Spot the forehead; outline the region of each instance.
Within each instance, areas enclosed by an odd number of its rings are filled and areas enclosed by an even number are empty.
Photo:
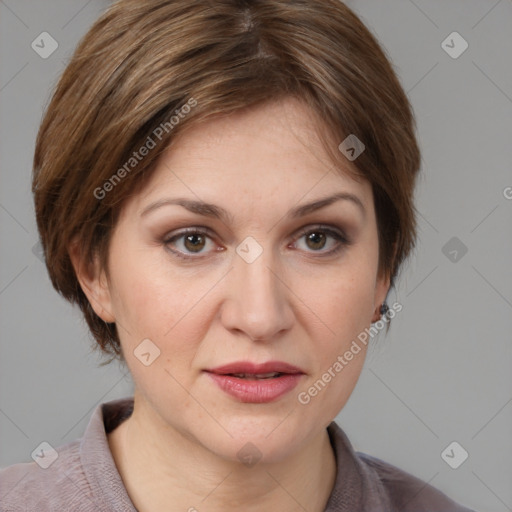
[[[131,200],[130,211],[140,213],[147,204],[168,194],[183,196],[222,204],[230,211],[253,208],[259,204],[263,207],[270,207],[273,203],[294,204],[337,192],[356,193],[366,205],[371,199],[371,185],[365,180],[356,180],[346,172],[350,163],[342,155],[336,165],[324,149],[318,136],[313,112],[303,103],[294,98],[286,98],[221,117],[213,117],[193,127],[177,138],[158,160],[156,168],[142,190]]]

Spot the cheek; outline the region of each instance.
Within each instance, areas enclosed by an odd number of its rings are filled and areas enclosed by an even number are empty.
[[[367,350],[367,344],[363,342],[357,337],[370,326],[372,313],[373,296],[369,291],[369,286],[364,290],[359,286],[339,286],[331,289],[330,298],[338,297],[339,300],[326,301],[322,310],[324,314],[325,323],[329,325],[329,330],[323,329],[316,333],[314,340],[314,359],[313,372],[305,384],[300,390],[303,394],[297,397],[299,402],[309,408],[309,417],[333,419],[346,404],[354,389],[361,374]]]
[[[375,281],[373,277],[376,271],[373,267],[361,260],[359,264],[349,265],[340,265],[339,269],[320,279],[315,279],[314,293],[306,293],[306,289],[300,294],[308,299],[306,303],[311,312],[318,320],[310,323],[311,329],[310,336],[314,339],[323,347],[322,353],[331,358],[333,352],[341,350],[370,325],[374,310]],[[306,288],[312,283],[303,281]]]
[[[330,328],[327,336],[317,337],[315,345],[319,348],[318,355],[320,363],[319,372],[322,373],[333,366],[339,356],[347,355],[347,363],[339,374],[344,376],[335,378],[336,382],[356,380],[363,365],[367,345],[359,342],[358,336],[370,326],[373,313],[373,283],[355,279],[355,280],[342,282],[336,286],[332,286],[325,298],[322,307],[317,310],[322,311],[325,322]]]
[[[185,283],[182,275],[172,271],[172,267],[165,258],[165,250],[161,247],[141,248],[135,246],[130,250],[127,246],[123,253],[119,247],[113,253],[118,255],[112,266],[114,283],[113,306],[117,318],[126,325],[131,343],[136,342],[138,338],[153,337],[160,340],[168,337],[179,324],[179,319],[185,316],[187,310],[191,308],[190,302],[195,298],[194,286],[196,282],[192,279]]]
[[[315,362],[313,375],[308,379],[307,386],[300,390],[305,392],[304,400],[309,400],[307,407],[312,407],[318,417],[335,417],[348,400],[357,382],[364,364],[368,345],[357,338],[369,328],[374,311],[375,281],[372,276],[376,273],[376,261],[371,260],[371,254],[366,256],[359,254],[348,260],[327,278],[316,281],[315,293],[309,294],[307,304],[312,312],[311,318],[317,316],[321,320],[305,322],[311,326],[310,336],[313,341]]]
[[[208,297],[206,293],[213,284],[208,280],[201,280],[185,271],[172,271],[169,264],[153,253],[150,262],[149,250],[144,258],[125,258],[116,269],[115,281],[116,285],[113,300],[114,311],[120,325],[124,327],[119,329],[124,355],[135,379],[141,378],[146,380],[154,378],[162,384],[162,370],[166,369],[182,382],[189,377],[188,372],[200,341],[205,337],[211,319],[208,315]],[[133,352],[147,338],[160,350],[160,354],[149,367],[143,365]],[[160,370],[148,372],[148,368]]]

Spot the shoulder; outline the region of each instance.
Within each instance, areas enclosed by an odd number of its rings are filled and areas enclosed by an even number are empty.
[[[384,489],[394,510],[421,512],[475,512],[455,502],[439,490],[413,475],[402,470],[395,466],[375,457],[359,452],[355,453],[361,463]]]
[[[57,510],[71,510],[76,511],[97,510],[93,508],[83,507],[84,497],[90,494],[87,481],[83,472],[80,457],[80,440],[78,439],[54,449],[43,447],[40,452],[35,454],[39,462],[22,462],[0,469],[0,512],[11,512]]]
[[[107,434],[130,415],[133,409],[133,397],[126,397],[97,405],[81,438],[55,448],[46,443],[42,443],[33,454],[34,461],[19,463],[0,469],[0,512],[42,512],[51,511],[98,512],[112,510],[135,511],[118,472],[111,454]]]

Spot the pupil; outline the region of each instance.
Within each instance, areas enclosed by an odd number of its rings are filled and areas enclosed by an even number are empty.
[[[308,237],[308,241],[312,241],[315,244],[321,243],[320,244],[320,247],[313,247],[316,248],[322,248],[324,244],[323,244],[320,242],[325,241],[325,235],[322,233],[311,233]]]
[[[199,252],[194,250],[195,249],[200,249],[203,247],[202,246],[197,244],[197,239],[201,239],[204,238],[200,235],[196,235],[192,234],[193,235],[187,235],[185,241],[185,245],[189,248],[187,245],[190,242],[195,239],[196,239],[196,242],[192,242],[193,253],[194,252]],[[204,242],[203,240],[203,244],[204,246]]]

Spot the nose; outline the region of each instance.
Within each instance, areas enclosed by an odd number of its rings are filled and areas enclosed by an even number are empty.
[[[293,295],[287,285],[282,267],[274,261],[270,250],[264,250],[257,259],[249,263],[237,254],[234,255],[233,267],[226,277],[226,299],[223,304],[221,318],[225,328],[232,331],[240,331],[254,341],[268,342],[275,341],[277,337],[292,327],[294,320],[294,316],[290,299]]]

